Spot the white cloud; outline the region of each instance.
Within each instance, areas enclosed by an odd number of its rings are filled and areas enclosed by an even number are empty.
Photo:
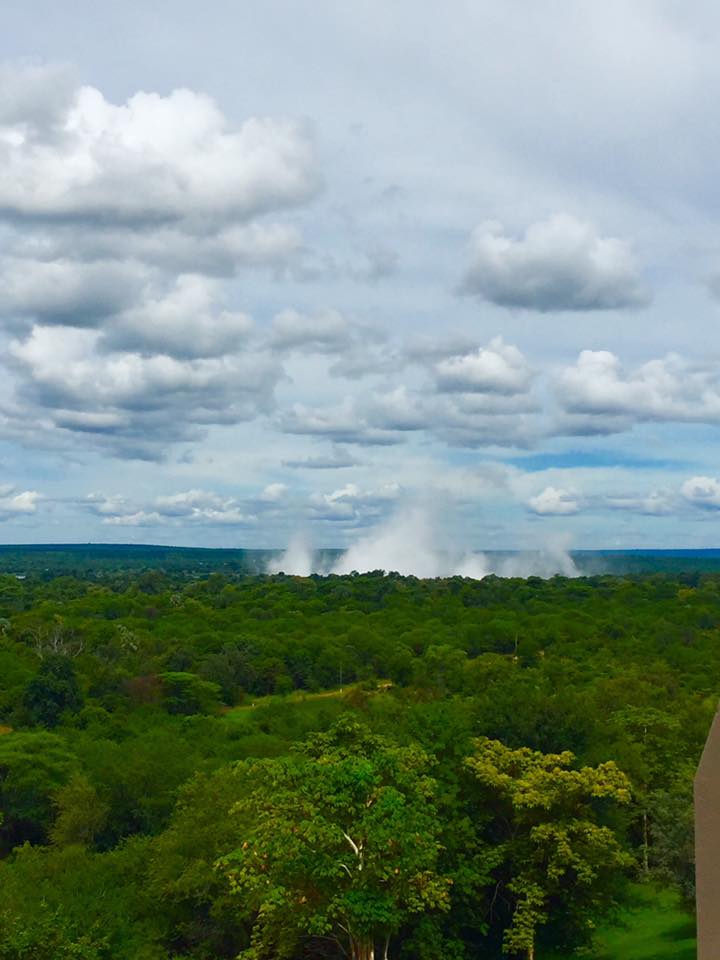
[[[91,494],[85,499],[84,506],[101,517],[103,524],[114,526],[182,526],[186,523],[208,526],[232,526],[252,524],[257,518],[245,510],[242,503],[235,498],[199,489],[193,489],[174,494],[158,496],[153,500],[140,504],[120,495]]]
[[[99,345],[105,349],[167,354],[179,358],[215,357],[236,351],[247,338],[253,326],[251,319],[243,313],[219,309],[217,305],[222,295],[217,283],[201,276],[183,274],[177,278],[174,288],[162,295],[148,298],[140,305],[123,313],[108,324]]]
[[[329,493],[314,493],[309,500],[313,516],[317,519],[336,522],[347,522],[351,523],[366,522],[384,513],[390,504],[395,503],[402,491],[398,483],[387,483],[375,489],[362,489],[354,483],[349,483],[344,486]]]
[[[233,130],[212,99],[187,89],[175,89],[168,96],[139,92],[122,105],[111,104],[95,87],[83,86],[58,98],[49,76],[44,90],[36,75],[30,76],[34,100],[44,112],[46,123],[32,126],[15,112],[7,112],[0,126],[0,208],[8,215],[68,220],[96,218],[106,223],[159,223],[170,220],[194,220],[199,227],[203,218],[218,220],[246,220],[265,212],[308,201],[320,187],[308,129],[292,121],[251,118]]]
[[[49,137],[56,131],[59,118],[70,110],[77,87],[74,73],[69,67],[58,64],[26,64],[19,65],[3,64],[0,68],[0,128],[11,129],[19,128],[26,136]]]
[[[526,395],[508,396],[497,394],[480,394],[458,393],[427,397],[424,406],[426,417],[426,431],[451,446],[473,448],[491,446],[524,448],[533,445],[543,430],[537,416],[537,407],[535,401]]]
[[[70,435],[88,437],[95,446],[120,456],[158,458],[174,440],[201,440],[209,426],[244,422],[270,411],[282,368],[248,339],[253,325],[227,282],[241,266],[270,265],[280,274],[304,252],[300,225],[273,221],[316,197],[322,183],[308,123],[256,116],[239,123],[228,120],[210,96],[180,88],[165,95],[140,91],[122,104],[113,104],[95,87],[78,85],[71,70],[28,66],[0,68],[0,233],[5,255],[0,260],[0,333],[18,337],[3,346],[4,377],[0,379],[0,425],[4,434],[31,443],[63,444]]]
[[[610,351],[581,351],[577,364],[562,370],[556,381],[556,392],[564,412],[571,418],[560,427],[575,427],[578,433],[611,432],[628,428],[638,421],[720,423],[720,364],[709,362],[693,363],[676,355],[650,361],[630,372],[625,371],[619,358]]]
[[[720,479],[706,476],[696,476],[684,482],[681,489],[682,496],[693,506],[708,510],[720,510]]]
[[[268,503],[278,503],[283,500],[288,491],[288,486],[280,482],[276,482],[267,485],[263,490],[260,496],[261,500]]]
[[[154,457],[171,442],[197,435],[210,424],[230,424],[250,420],[272,408],[274,388],[282,371],[268,359],[250,354],[183,360],[161,354],[149,356],[129,352],[106,354],[97,353],[98,334],[94,331],[65,328],[35,327],[27,340],[10,343],[9,355],[20,376],[19,401],[13,411],[18,424],[41,416],[49,420],[51,425],[92,436],[115,452],[144,457]]]
[[[648,516],[665,516],[672,513],[675,499],[668,491],[654,491],[645,496],[608,496],[604,498],[604,504],[614,510],[621,510]]]
[[[302,233],[297,225],[264,219],[230,224],[222,220],[209,220],[198,225],[186,220],[138,225],[91,220],[75,222],[57,221],[14,221],[14,230],[8,234],[8,245],[18,260],[49,262],[73,258],[78,264],[112,261],[122,264],[139,264],[169,273],[201,273],[212,277],[229,278],[245,267],[269,266],[282,271],[304,254]],[[197,232],[202,226],[205,232]]]
[[[512,394],[526,391],[529,387],[532,375],[526,360],[520,351],[512,345],[506,345],[501,337],[495,337],[488,346],[463,355],[450,357],[439,362],[435,367],[438,390],[447,391]]]
[[[366,413],[369,423],[384,430],[399,431],[415,431],[424,429],[429,426],[427,414],[419,398],[411,394],[405,385],[401,385],[368,401],[366,408]]]
[[[539,494],[529,499],[527,505],[531,512],[543,516],[551,515],[564,516],[576,514],[580,508],[578,497],[573,492],[552,486],[548,486]]]
[[[371,425],[352,398],[346,397],[343,401],[335,405],[330,409],[309,407],[301,403],[296,403],[277,418],[277,425],[281,431],[291,434],[325,437],[345,444],[376,445],[391,445],[401,442],[402,437],[397,431]]]
[[[470,261],[462,285],[463,292],[478,295],[501,306],[522,308],[544,312],[555,311],[587,311],[641,306],[647,303],[648,298],[642,287],[635,262],[628,244],[620,239],[599,236],[592,225],[582,222],[567,214],[561,213],[530,225],[520,239],[507,235],[500,223],[489,221],[478,226],[472,235]]]
[[[208,18],[209,43],[199,46],[193,5],[181,0],[173,8],[172,45],[145,42],[163,24],[140,4],[113,18],[113,42],[127,57],[95,57],[90,80],[103,94],[82,103],[83,131],[67,127],[79,107],[79,84],[68,70],[36,68],[0,72],[0,114],[5,162],[0,225],[0,425],[2,467],[24,478],[53,476],[52,511],[17,516],[34,524],[32,539],[116,537],[121,527],[102,526],[103,517],[118,517],[135,539],[276,546],[298,519],[322,530],[322,545],[349,540],[362,518],[330,525],[310,515],[309,488],[334,494],[349,478],[361,492],[377,490],[385,479],[435,489],[441,473],[464,507],[455,525],[477,548],[545,537],[548,525],[573,526],[580,545],[711,545],[713,524],[687,523],[690,513],[703,517],[679,491],[694,474],[715,477],[716,385],[713,374],[718,309],[698,283],[716,262],[719,201],[710,103],[720,68],[712,53],[720,12],[705,1],[689,13],[662,3],[526,6],[520,30],[511,4],[459,4],[456,17],[413,5],[288,5],[280,32],[271,6],[235,5],[227,18]],[[80,59],[107,43],[107,24],[72,5],[47,6],[47,52]],[[292,380],[267,357],[272,317],[285,306],[312,322],[324,304],[347,322],[347,330],[316,330],[276,353]],[[243,118],[276,115],[266,141],[284,168],[262,184],[251,169]],[[580,516],[522,520],[523,505],[549,485],[578,495]],[[616,357],[615,380],[582,368],[594,385],[559,382],[556,372],[587,347]],[[3,12],[7,51],[31,50],[38,23],[16,3]],[[78,489],[123,490],[132,502],[117,513],[72,512]],[[486,363],[495,333],[520,348],[533,380]],[[525,311],[611,308],[643,301],[643,278],[657,290],[652,310],[557,315]],[[58,363],[8,351],[11,336],[23,344],[36,323]],[[261,516],[253,532],[197,520],[198,511]],[[483,494],[474,476],[485,466],[518,478]],[[319,131],[317,151],[302,124],[287,138],[282,117],[308,114]],[[481,230],[479,261],[463,250],[463,239],[485,218],[503,226]],[[265,420],[278,376],[279,424],[298,433],[279,435]],[[473,299],[453,300],[450,290],[467,264]],[[167,457],[151,464],[106,462],[106,453]],[[213,280],[193,295],[178,292],[182,274]],[[212,92],[217,107],[197,95],[167,95],[174,83]],[[269,389],[242,390],[257,366],[268,370]],[[281,480],[290,488],[279,504],[262,500],[264,489]],[[68,356],[65,345],[74,325],[93,335]],[[504,467],[500,446],[533,450]],[[311,205],[321,161],[329,190]],[[234,402],[245,395],[249,421],[235,420]],[[186,168],[194,161],[213,174],[203,182]],[[383,342],[370,339],[355,319],[386,334]],[[256,333],[243,336],[241,316],[256,317]],[[665,357],[656,376],[641,367],[651,357]],[[628,440],[602,436],[640,424]],[[244,37],[242,69],[237,69],[237,36]],[[124,103],[136,88],[158,92]],[[659,521],[666,488],[672,512]],[[182,138],[190,130],[203,131],[199,144]],[[43,484],[28,478],[12,495]],[[673,349],[688,358],[668,365]],[[199,496],[217,488],[218,503]],[[577,219],[548,218],[563,209]],[[493,96],[465,96],[481,87]]]
[[[13,486],[0,487],[0,521],[21,515],[31,515],[36,513],[38,502],[43,498],[39,492],[27,490],[15,494]]]
[[[148,513],[144,511],[138,511],[134,513],[103,517],[102,523],[109,526],[146,527],[156,526],[162,524],[162,517],[157,513]]]
[[[82,327],[93,326],[103,322],[106,318],[131,305],[141,292],[144,280],[142,267],[122,261],[100,261],[84,263],[66,259],[40,260],[6,257],[0,261],[0,316],[4,314],[7,322],[23,318],[36,319],[43,323]]]

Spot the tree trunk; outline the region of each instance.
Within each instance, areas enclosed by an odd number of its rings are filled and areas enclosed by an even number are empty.
[[[373,939],[359,938],[353,938],[351,947],[352,951],[352,960],[375,960],[375,951]]]
[[[643,829],[643,871],[646,877],[649,873],[649,840],[648,819],[647,812],[644,811],[642,815]]]
[[[528,949],[528,960],[535,960],[535,947],[534,942]]]

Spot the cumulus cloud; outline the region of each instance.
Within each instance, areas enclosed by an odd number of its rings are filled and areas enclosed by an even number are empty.
[[[320,187],[308,128],[297,122],[254,117],[233,130],[211,97],[185,89],[173,90],[168,96],[139,92],[120,105],[110,103],[98,89],[85,85],[59,96],[52,88],[51,74],[45,87],[37,75],[20,73],[15,78],[15,101],[31,98],[44,122],[30,124],[18,110],[6,109],[0,119],[0,209],[7,217],[69,220],[99,219],[106,223],[153,223],[182,220],[246,220],[263,213],[308,201]]]
[[[149,513],[144,511],[137,511],[133,513],[115,515],[104,517],[102,523],[109,526],[134,527],[150,527],[162,524],[162,517],[156,512]]]
[[[249,420],[272,408],[274,388],[282,372],[272,361],[249,355],[241,355],[183,360],[161,354],[149,356],[129,352],[108,354],[97,353],[98,332],[64,327],[59,337],[56,328],[35,327],[27,339],[10,344],[9,355],[21,377],[18,402],[14,414],[20,421],[39,414],[53,426],[93,436],[118,453],[153,458],[170,442],[197,436],[210,424],[230,424]]]
[[[285,497],[288,491],[287,484],[276,482],[267,485],[260,495],[260,499],[265,502],[273,504],[281,502]]]
[[[38,502],[42,499],[42,495],[36,491],[28,491],[15,492],[12,486],[0,487],[0,522],[22,515],[31,515],[36,513]]]
[[[144,281],[143,268],[123,261],[98,261],[86,263],[66,259],[48,260],[35,260],[16,257],[7,257],[0,260],[0,316],[4,315],[6,324],[36,320],[46,325],[53,324],[82,327],[95,326],[132,304],[140,294]]]
[[[421,433],[459,447],[508,446],[527,447],[538,435],[534,403],[525,397],[505,397],[458,394],[445,396],[423,395],[401,385],[389,391],[361,401],[349,398],[332,408],[310,408],[302,404],[295,404],[276,418],[278,429],[286,433],[328,438],[340,443],[373,446],[386,446],[400,443],[411,433]]]
[[[452,356],[439,362],[435,367],[437,388],[442,391],[453,392],[470,392],[512,394],[527,391],[531,380],[531,371],[522,353],[514,346],[505,344],[501,337],[495,337],[487,347],[479,347],[474,351],[458,356]]]
[[[302,233],[297,225],[264,219],[250,222],[228,223],[210,218],[199,225],[185,220],[169,223],[163,222],[138,225],[91,220],[75,222],[56,221],[14,221],[8,242],[17,258],[49,262],[70,257],[81,263],[115,260],[122,263],[143,265],[168,273],[196,273],[221,278],[231,278],[243,267],[269,266],[281,273],[305,254]]]
[[[720,510],[720,479],[706,476],[696,476],[684,482],[681,492],[686,501],[693,506],[705,510]]]
[[[556,393],[567,419],[561,426],[562,432],[610,433],[629,428],[637,421],[716,423],[720,421],[720,365],[704,362],[694,363],[675,355],[650,361],[631,371],[626,370],[617,356],[610,351],[581,351],[577,363],[561,371],[555,385]]]
[[[400,385],[389,391],[380,394],[366,404],[367,417],[371,424],[384,430],[399,431],[415,431],[423,429],[429,426],[427,413],[423,408],[420,399],[412,394],[405,385]]]
[[[439,361],[472,353],[479,349],[489,348],[478,348],[477,338],[462,332],[448,333],[444,332],[440,334],[413,334],[404,341],[402,353],[408,363],[413,363],[425,367],[436,365]],[[492,344],[488,347],[492,349]]]
[[[580,508],[580,504],[577,495],[570,491],[551,486],[547,486],[543,491],[528,500],[527,505],[530,511],[541,516],[566,516],[576,514]]]
[[[309,407],[300,403],[293,404],[291,408],[279,415],[276,422],[279,429],[285,433],[329,438],[342,443],[366,445],[391,445],[401,442],[402,436],[398,431],[388,428],[372,426],[352,398],[348,397],[331,409]]]
[[[434,341],[427,337],[422,340],[414,340],[396,350],[396,367],[417,364],[427,380],[419,387],[411,388],[404,384],[376,394],[363,408],[370,423],[377,427],[399,431],[422,431],[454,446],[478,447],[491,445],[510,446],[527,446],[540,430],[536,418],[539,403],[532,394],[534,375],[521,351],[497,337],[486,346],[468,346],[467,341],[451,340],[441,337]]]
[[[451,446],[474,448],[489,446],[526,448],[533,445],[542,434],[544,428],[538,416],[539,408],[534,398],[526,394],[511,396],[496,394],[451,393],[445,395],[431,396],[426,399],[427,429],[435,436]]]
[[[452,343],[441,340],[436,348],[428,341],[405,348],[404,344],[391,344],[386,356],[391,358],[395,375],[405,367],[418,364],[425,381],[417,386],[402,383],[381,387],[359,400],[348,398],[341,407],[329,412],[316,411],[311,424],[307,409],[293,424],[291,432],[329,433],[331,428],[342,430],[344,442],[389,442],[411,432],[421,432],[456,446],[526,446],[538,432],[538,402],[531,392],[534,376],[521,352],[498,337],[487,346],[448,355]],[[388,376],[384,382],[396,380],[396,376]],[[300,419],[305,425],[301,431]]]
[[[58,128],[58,120],[70,110],[77,88],[77,82],[74,71],[64,64],[52,64],[26,63],[22,64],[4,64],[0,66],[0,125],[7,130],[19,128],[28,136],[36,138],[50,138]]]
[[[401,442],[404,435],[415,432],[461,447],[504,446],[527,447],[538,436],[541,429],[538,422],[539,403],[531,391],[534,375],[521,351],[497,337],[487,346],[447,356],[451,344],[445,341],[435,350],[429,342],[413,345],[408,353],[402,343],[391,344],[386,352],[396,375],[385,377],[383,386],[358,398],[350,397],[329,409],[313,409],[297,403],[277,419],[284,432],[328,437],[338,442],[381,445]],[[397,383],[397,374],[405,367],[417,364],[425,381],[420,384]]]
[[[395,371],[405,364],[401,352],[388,342],[384,332],[358,321],[350,319],[339,311],[332,309],[324,309],[310,314],[291,309],[284,309],[273,318],[267,339],[267,345],[272,351],[281,355],[294,354],[312,354],[327,355],[333,359],[327,370],[330,375],[354,380]]]
[[[478,226],[471,236],[470,261],[461,286],[462,292],[477,295],[499,305],[543,312],[558,311],[588,311],[642,306],[648,302],[631,250],[627,242],[616,238],[600,236],[591,224],[584,223],[567,214],[560,213],[528,226],[522,238],[507,235],[499,222],[489,221]]]
[[[310,498],[311,511],[315,518],[328,521],[363,522],[376,517],[387,509],[388,505],[396,501],[401,493],[401,487],[396,483],[385,484],[376,489],[364,490],[353,483],[349,483],[342,487],[329,493],[314,493]]]
[[[200,438],[207,427],[250,420],[272,409],[273,393],[283,369],[248,339],[253,325],[226,282],[242,266],[266,264],[281,272],[304,250],[300,226],[272,220],[313,199],[322,186],[311,131],[305,122],[256,116],[237,124],[229,121],[209,96],[183,88],[164,95],[141,91],[120,104],[110,102],[98,88],[79,85],[73,73],[62,68],[26,66],[0,68],[0,226],[4,250],[0,263],[0,331],[16,337],[4,351],[5,389],[0,392],[0,427],[6,436],[49,438],[57,427],[122,456],[159,457],[170,442]]]
[[[181,526],[188,522],[193,524],[213,526],[231,526],[253,524],[257,518],[244,510],[244,506],[235,498],[197,489],[193,489],[173,494],[160,496],[149,502],[140,504],[121,495],[90,494],[83,503],[87,509],[101,517],[103,524],[113,526],[158,526],[162,525]]]
[[[172,289],[163,295],[147,298],[140,305],[117,316],[106,328],[100,341],[101,348],[108,350],[140,351],[144,353],[161,353],[181,358],[215,357],[237,351],[253,327],[251,319],[244,313],[218,308],[222,296],[217,283],[198,275],[180,275]]]

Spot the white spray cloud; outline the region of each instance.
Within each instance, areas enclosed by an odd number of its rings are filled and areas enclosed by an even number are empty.
[[[526,578],[532,576],[547,578],[557,575],[568,577],[576,577],[581,574],[568,550],[569,544],[569,538],[561,535],[550,539],[537,551],[519,553],[504,558],[498,563],[493,571],[497,575],[503,577],[519,577]]]
[[[285,552],[279,558],[269,561],[267,569],[268,573],[273,574],[283,573],[294,576],[310,576],[314,571],[314,553],[306,536],[302,534],[296,534],[291,540]]]
[[[399,510],[387,523],[374,528],[348,549],[334,566],[332,572],[338,574],[376,570],[393,571],[401,574],[427,578],[450,576],[466,571],[460,574],[479,578],[488,573],[481,558],[476,558],[471,555],[455,557],[443,550],[434,524],[428,512],[420,508]]]
[[[567,549],[567,543],[559,539],[552,541],[541,550],[507,556],[489,556],[453,545],[444,537],[431,513],[425,508],[416,506],[399,510],[385,522],[371,529],[343,553],[329,569],[326,561],[312,550],[306,536],[295,536],[281,557],[268,563],[268,572],[307,576],[311,573],[343,575],[381,570],[425,579],[458,576],[479,580],[491,574],[503,577],[520,577],[537,576],[546,578],[558,574],[570,577],[578,575],[578,571]]]

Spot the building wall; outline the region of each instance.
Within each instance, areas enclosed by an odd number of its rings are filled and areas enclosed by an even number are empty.
[[[715,717],[695,778],[695,832],[698,938],[698,960],[720,960],[720,712]]]

